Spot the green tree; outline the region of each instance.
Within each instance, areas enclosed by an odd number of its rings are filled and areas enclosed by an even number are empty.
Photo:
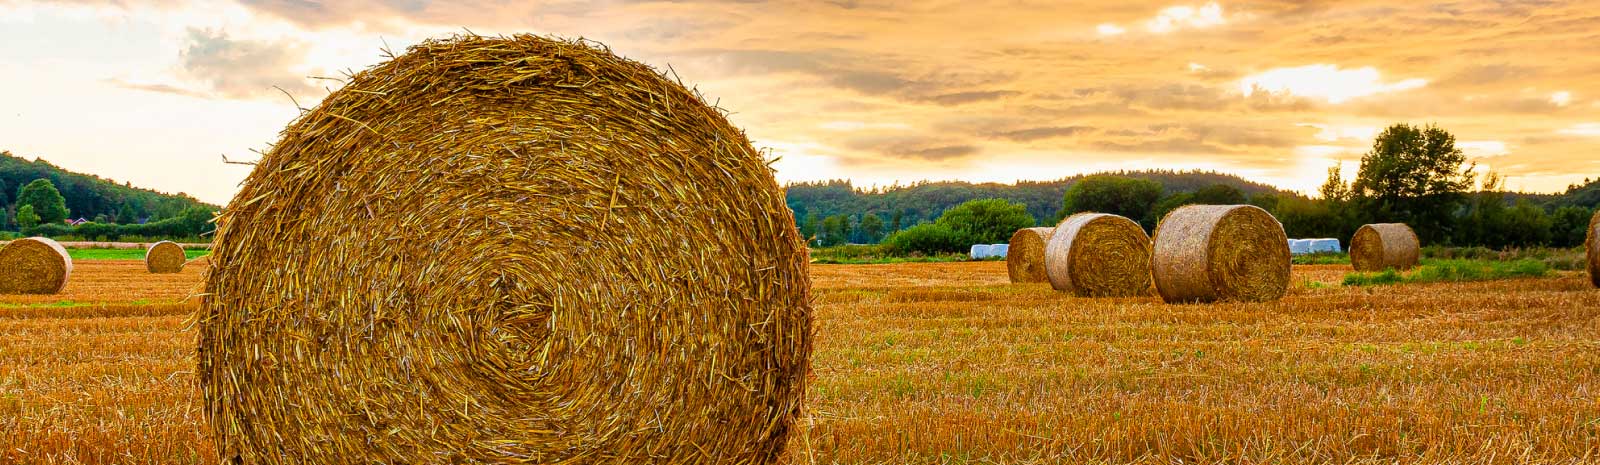
[[[1416,127],[1405,124],[1396,124],[1385,129],[1375,140],[1371,151],[1363,156],[1357,178],[1350,189],[1360,208],[1379,221],[1405,222],[1412,226],[1425,243],[1447,238],[1452,230],[1452,216],[1464,200],[1467,191],[1473,183],[1475,166],[1462,167],[1467,162],[1464,154],[1455,145],[1455,136],[1436,126]]]
[[[1587,233],[1586,229],[1592,214],[1591,210],[1577,206],[1565,206],[1556,209],[1552,216],[1552,245],[1562,247],[1573,247],[1583,245]]]
[[[1144,219],[1146,224],[1154,224],[1171,211],[1185,205],[1235,205],[1245,203],[1246,198],[1243,192],[1236,188],[1225,184],[1212,184],[1190,193],[1176,193],[1168,196],[1152,207],[1150,214]]]
[[[893,233],[883,241],[890,251],[899,254],[923,254],[927,255],[965,252],[970,244],[965,235],[942,224],[936,223],[924,223]]]
[[[1084,178],[1067,189],[1063,197],[1063,205],[1057,220],[1076,213],[1089,212],[1110,213],[1136,220],[1147,220],[1153,207],[1161,197],[1163,190],[1162,184],[1154,181],[1110,175],[1097,175]],[[1146,227],[1152,226],[1154,222],[1147,222]]]
[[[58,223],[68,218],[70,212],[66,207],[64,198],[50,180],[41,178],[33,181],[24,186],[19,192],[16,203],[18,205],[25,205],[33,207],[33,212],[40,218],[39,223]]]
[[[834,246],[844,244],[848,241],[850,232],[849,218],[844,215],[833,215],[822,220],[818,241],[823,246]]]
[[[15,219],[20,229],[25,230],[38,225],[41,221],[40,216],[36,214],[32,205],[22,205],[17,210]]]
[[[118,224],[133,224],[137,223],[137,215],[132,207],[129,203],[123,203],[119,209],[115,219]]]
[[[862,243],[877,243],[883,237],[884,221],[876,214],[870,213],[863,216],[860,221],[857,229],[862,238]]]
[[[969,243],[1004,243],[1019,229],[1036,226],[1036,221],[1023,204],[1010,202],[1003,199],[981,199],[968,201],[945,211],[936,222],[965,236]]]
[[[903,210],[899,209],[896,209],[892,216],[890,227],[890,231],[893,232],[898,231],[902,229]]]

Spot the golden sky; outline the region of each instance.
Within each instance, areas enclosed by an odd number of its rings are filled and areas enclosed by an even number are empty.
[[[771,149],[781,181],[850,178],[863,185],[933,179],[996,181],[1057,178],[1101,170],[1158,168],[1218,170],[1309,193],[1336,163],[1351,173],[1376,132],[1392,122],[1436,123],[1456,134],[1459,146],[1484,169],[1507,175],[1511,189],[1553,192],[1600,173],[1600,7],[1580,2],[1213,1],[1006,2],[744,1],[465,2],[252,0],[173,1],[83,0],[44,3],[0,0],[0,149],[108,177],[225,204],[249,167],[224,164],[222,158],[254,160],[296,112],[286,92],[307,108],[340,83],[330,78],[377,63],[383,50],[468,30],[484,35],[528,32],[598,40],[622,55],[674,72],[728,112],[758,146]]]

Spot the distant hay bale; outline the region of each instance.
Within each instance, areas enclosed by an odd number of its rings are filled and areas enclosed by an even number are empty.
[[[969,257],[972,259],[984,259],[992,256],[992,245],[988,244],[973,244],[969,250]]]
[[[1007,258],[1009,251],[1009,244],[991,244],[990,246],[989,253],[991,257],[1002,258]]]
[[[1300,255],[1312,253],[1311,248],[1313,241],[1308,239],[1288,239],[1288,246],[1292,255]]]
[[[1587,230],[1586,242],[1587,260],[1587,266],[1591,281],[1594,286],[1600,287],[1600,210],[1597,210],[1595,214],[1592,218]]]
[[[1151,251],[1149,238],[1141,226],[1129,219],[1117,215],[1094,213],[1080,213],[1063,220],[1056,228],[1046,247],[1045,258],[1047,277],[1053,288],[1087,297],[1108,297],[1146,295],[1151,285],[1150,266]]]
[[[186,264],[187,258],[182,247],[172,241],[163,241],[150,245],[146,252],[145,263],[149,273],[180,273]]]
[[[1285,294],[1290,277],[1291,265],[1287,238],[1281,223],[1263,209],[1247,205],[1190,205],[1173,210],[1159,223],[1154,239],[1153,276],[1159,293],[1166,302],[1265,301],[1277,300]]]
[[[72,271],[72,260],[64,248],[52,239],[41,237],[31,237],[12,241],[0,249],[0,294],[55,294],[64,290]]]
[[[428,41],[359,74],[290,124],[220,216],[203,300],[198,313],[198,376],[207,424],[221,463],[743,463],[774,463],[797,430],[810,366],[812,320],[806,250],[768,162],[723,115],[673,79],[591,43],[520,35],[507,38],[461,37]]]
[[[1045,248],[1055,228],[1041,227],[1019,229],[1013,234],[1008,243],[1007,265],[1010,281],[1014,283],[1035,283],[1048,282],[1045,266]]]
[[[1408,225],[1400,223],[1381,223],[1361,226],[1351,239],[1350,258],[1353,268],[1358,271],[1380,271],[1391,268],[1403,271],[1415,267],[1418,263],[1420,255],[1420,243],[1414,232]]]

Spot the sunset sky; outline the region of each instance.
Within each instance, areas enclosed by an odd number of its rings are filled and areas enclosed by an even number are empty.
[[[42,2],[0,1],[0,150],[139,185],[226,204],[250,167],[222,161],[256,159],[297,112],[286,92],[308,108],[340,84],[340,75],[375,64],[386,47],[397,52],[424,39],[469,31],[485,35],[527,32],[598,40],[623,55],[675,73],[725,110],[759,147],[771,149],[781,181],[851,178],[860,186],[930,179],[1001,181],[1057,178],[1094,171],[1157,168],[1219,170],[1309,194],[1339,161],[1350,173],[1378,130],[1391,122],[1436,123],[1456,134],[1459,146],[1483,168],[1508,176],[1511,189],[1555,192],[1600,172],[1600,7],[1583,2],[1183,1],[1034,2],[716,1],[497,2],[226,0],[196,1],[85,0]]]

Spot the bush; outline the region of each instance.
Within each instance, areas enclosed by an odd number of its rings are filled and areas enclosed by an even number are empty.
[[[961,248],[974,243],[986,244],[1007,242],[1017,230],[1035,226],[1036,222],[1033,216],[1026,211],[1026,205],[1019,203],[1013,203],[1003,199],[980,199],[965,202],[944,212],[937,221],[937,223],[964,236],[967,242]]]
[[[908,254],[917,253],[928,255],[947,253],[964,253],[972,242],[968,240],[967,236],[940,223],[923,223],[895,233],[886,238],[883,243],[891,252],[899,254]]]

